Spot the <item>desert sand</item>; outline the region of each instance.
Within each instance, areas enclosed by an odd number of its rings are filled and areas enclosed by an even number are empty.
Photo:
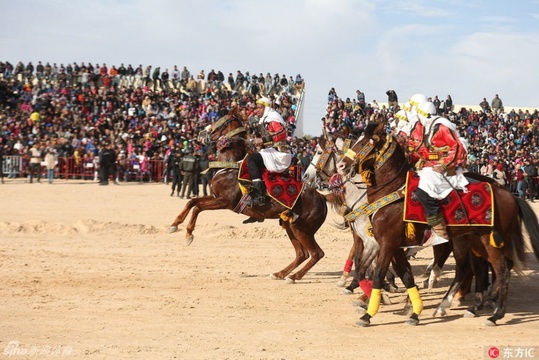
[[[285,267],[294,257],[293,248],[276,219],[244,226],[245,216],[224,210],[200,213],[193,243],[186,247],[184,227],[170,235],[167,228],[187,201],[169,195],[169,185],[125,183],[100,187],[91,181],[57,180],[51,185],[45,182],[30,184],[22,179],[8,179],[0,188],[2,199],[0,222],[0,358],[28,359],[47,358],[98,359],[487,359],[487,350],[494,346],[500,350],[499,358],[522,351],[539,358],[539,263],[531,256],[524,276],[512,275],[507,315],[495,328],[483,324],[491,309],[474,318],[461,317],[471,297],[461,306],[454,305],[446,317],[432,317],[433,312],[452,280],[454,263],[451,257],[437,286],[434,290],[420,289],[425,308],[416,327],[404,325],[406,317],[398,312],[404,307],[405,292],[387,294],[393,304],[383,305],[368,328],[354,326],[360,316],[353,305],[356,295],[344,295],[336,285],[351,245],[351,235],[332,226],[335,215],[331,213],[316,237],[326,256],[296,285],[270,279],[268,275]],[[411,262],[418,284],[424,279],[423,272],[430,260],[432,249],[423,249]]]

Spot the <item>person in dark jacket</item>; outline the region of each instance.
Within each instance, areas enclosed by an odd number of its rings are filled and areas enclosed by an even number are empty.
[[[183,178],[183,182],[182,187],[180,198],[183,199],[186,194],[187,189],[187,198],[190,198],[192,191],[193,193],[194,181],[194,172],[198,171],[198,161],[193,151],[184,156],[183,157],[180,163],[180,170],[182,174]]]
[[[178,143],[175,143],[168,159],[168,165],[167,167],[172,180],[172,183],[170,196],[174,195],[175,189],[177,192],[177,196],[180,197],[180,191],[183,178],[180,168],[180,165],[183,154],[180,147]]]
[[[104,144],[104,148],[99,152],[99,162],[100,170],[99,168],[100,177],[100,181],[99,185],[108,185],[108,181],[110,176],[114,173],[114,169],[116,160],[116,156],[115,152],[112,147],[112,144],[108,142]]]

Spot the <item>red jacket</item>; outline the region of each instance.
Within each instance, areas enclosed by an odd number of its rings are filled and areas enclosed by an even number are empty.
[[[465,165],[467,158],[467,153],[457,134],[442,123],[436,123],[432,125],[431,135],[425,133],[425,137],[430,136],[430,143],[428,138],[424,138],[424,144],[428,144],[426,146],[422,146],[417,150],[419,157],[425,159],[425,167],[433,166],[441,164],[448,169],[454,169],[460,165]]]

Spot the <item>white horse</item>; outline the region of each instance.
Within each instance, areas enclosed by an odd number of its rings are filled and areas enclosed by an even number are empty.
[[[341,155],[349,144],[339,137],[333,138],[326,134],[320,139],[316,149],[316,153],[313,158],[310,165],[306,170],[303,176],[303,181],[309,186],[314,187],[327,198],[326,199],[339,214],[345,216],[345,220],[350,224],[354,240],[354,244],[350,252],[342,275],[337,284],[342,288],[350,275],[353,256],[355,259],[355,269],[356,275],[354,281],[343,291],[350,294],[359,285],[366,295],[370,296],[371,285],[365,278],[367,273],[374,265],[374,261],[379,251],[379,244],[371,234],[369,218],[361,213],[367,202],[366,187],[360,174],[356,175],[344,184],[340,184],[340,195],[332,194],[330,178],[336,171],[336,165],[339,161]],[[346,224],[338,224],[338,228],[344,228]],[[340,209],[346,209],[346,216]]]

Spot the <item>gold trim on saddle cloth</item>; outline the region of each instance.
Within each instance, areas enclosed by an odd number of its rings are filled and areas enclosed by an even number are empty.
[[[384,196],[374,202],[369,204],[365,204],[345,215],[344,216],[345,220],[349,221],[353,221],[358,217],[364,215],[369,216],[378,210],[389,204],[399,200],[404,197],[404,190],[398,190],[394,192]]]

